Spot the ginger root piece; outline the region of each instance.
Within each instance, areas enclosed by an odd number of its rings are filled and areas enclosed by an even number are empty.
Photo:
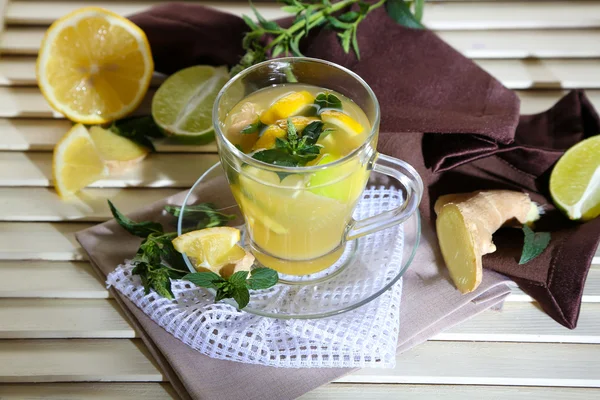
[[[492,240],[492,234],[498,229],[503,226],[530,224],[539,218],[539,211],[537,205],[529,199],[528,194],[520,192],[503,190],[491,190],[466,193],[446,195],[439,197],[435,204],[434,209],[437,215],[436,227],[438,239],[444,260],[457,289],[462,293],[468,293],[476,289],[482,281],[482,255],[495,252],[496,248]]]

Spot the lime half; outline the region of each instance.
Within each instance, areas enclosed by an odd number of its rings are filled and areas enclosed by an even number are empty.
[[[550,180],[550,192],[556,206],[564,212],[570,219],[587,221],[600,215],[600,135],[587,139],[570,148],[559,160],[552,172]]]
[[[204,144],[213,140],[214,136],[212,125],[212,108],[217,95],[229,78],[227,67],[193,66],[179,71],[168,78],[159,88],[153,97],[152,106],[152,115],[156,123],[169,135],[181,142],[193,144]]]

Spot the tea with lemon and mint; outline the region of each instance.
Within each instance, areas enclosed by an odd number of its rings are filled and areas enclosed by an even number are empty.
[[[248,231],[252,240],[253,252],[259,262],[282,273],[294,275],[310,274],[327,268],[340,257],[344,249],[342,243],[354,208],[362,193],[369,175],[369,162],[358,157],[346,157],[359,147],[370,137],[371,129],[369,119],[357,104],[340,93],[309,85],[295,83],[276,85],[254,92],[234,106],[222,122],[222,128],[229,141],[242,152],[255,159],[274,166],[295,167],[288,170],[271,171],[268,166],[258,167],[222,158],[232,192],[245,217]]]

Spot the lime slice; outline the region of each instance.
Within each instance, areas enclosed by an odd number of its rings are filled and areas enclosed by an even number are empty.
[[[226,67],[194,66],[182,70],[170,76],[159,88],[153,97],[152,106],[152,115],[157,124],[168,134],[180,142],[194,144],[205,144],[213,140],[214,136],[212,125],[212,112],[213,104],[219,91],[228,80],[228,72]]]
[[[556,206],[564,212],[570,219],[587,221],[600,215],[600,135],[587,139],[570,148],[559,160],[552,172],[550,180],[550,192]]]

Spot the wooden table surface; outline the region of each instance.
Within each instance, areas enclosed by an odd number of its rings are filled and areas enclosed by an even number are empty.
[[[46,27],[59,16],[84,5],[98,5],[126,15],[151,7],[152,1],[67,1],[0,0],[0,219],[0,399],[169,399],[177,397],[137,335],[91,268],[72,233],[109,217],[105,199],[113,199],[125,213],[189,187],[206,168],[216,161],[215,146],[187,147],[162,144],[138,169],[98,182],[74,202],[59,201],[51,182],[51,150],[71,124],[51,111],[36,86],[34,67],[36,53]],[[505,399],[600,399],[600,251],[588,278],[578,329],[571,331],[549,319],[530,298],[515,288],[501,312],[488,311],[399,356],[395,370],[365,369],[308,393],[301,399]],[[523,113],[540,112],[554,103],[568,88],[586,88],[593,103],[600,109],[600,1],[434,1],[426,5],[425,23],[439,32],[440,36],[521,95]],[[246,2],[203,2],[237,14],[250,12]],[[276,5],[269,1],[258,6],[269,18],[282,15]]]

